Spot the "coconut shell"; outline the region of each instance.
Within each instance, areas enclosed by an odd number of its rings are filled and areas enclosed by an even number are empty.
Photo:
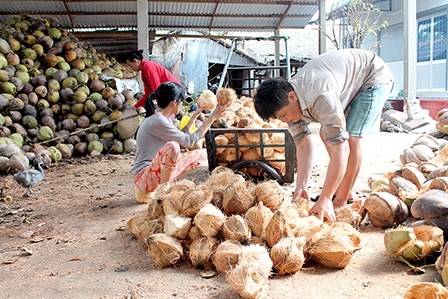
[[[150,236],[147,241],[148,245],[148,252],[155,266],[163,268],[169,266],[176,264],[183,256],[183,249],[180,241],[175,238],[162,233],[158,233]]]
[[[266,228],[271,220],[273,215],[272,211],[268,208],[261,202],[255,205],[248,210],[245,215],[245,220],[251,230],[252,234],[260,238],[261,239],[265,238]]]
[[[237,180],[231,183],[226,187],[223,193],[223,208],[224,212],[228,215],[239,214],[243,214],[250,208],[255,204],[255,198],[253,195],[253,187],[250,182],[242,181]]]
[[[243,247],[238,241],[230,240],[224,241],[217,247],[215,252],[212,257],[212,261],[217,271],[225,273],[234,268],[239,261],[239,258]]]
[[[400,197],[400,193],[404,192],[405,193],[417,194],[418,193],[418,189],[416,185],[410,181],[402,177],[395,177],[390,180],[389,185],[389,189],[391,193],[395,195]]]
[[[307,251],[310,255],[312,259],[325,266],[337,269],[343,269],[348,265],[354,252],[360,249],[359,242],[360,244],[360,233],[347,224],[347,226],[329,226],[316,235],[310,242],[310,246]]]
[[[208,204],[212,201],[213,194],[212,190],[209,185],[205,184],[201,184],[183,194],[183,200],[181,209],[180,214],[186,217],[194,217],[198,212],[201,208]]]
[[[433,299],[437,298],[444,299],[448,298],[448,290],[439,283],[423,282],[418,282],[420,283],[415,283],[408,287],[402,299]]]
[[[191,226],[192,220],[191,218],[173,214],[171,215],[167,215],[165,216],[164,227],[164,233],[170,236],[172,236],[181,239],[185,239]]]
[[[201,208],[194,218],[194,223],[199,229],[204,236],[209,237],[213,237],[219,234],[221,230],[223,224],[225,220],[225,215],[218,208],[211,204],[207,204]]]
[[[409,181],[414,184],[417,188],[418,189],[424,183],[426,179],[422,172],[416,167],[410,165],[406,165],[406,166],[399,170],[395,171],[395,175],[403,178]]]
[[[283,202],[284,198],[284,193],[282,188],[278,182],[274,180],[268,180],[255,186],[254,193],[256,200],[263,202],[264,205],[269,208],[274,212],[278,209]]]
[[[448,243],[445,243],[440,255],[437,259],[435,265],[436,269],[438,272],[442,277],[445,286],[448,285],[448,262],[447,257],[448,259]]]
[[[190,246],[189,250],[189,256],[193,266],[201,268],[207,270],[213,269],[213,264],[211,258],[215,252],[219,244],[219,240],[215,238],[210,238],[204,237],[194,241]]]
[[[233,215],[228,218],[224,221],[222,228],[222,234],[225,240],[234,240],[239,242],[242,244],[249,242],[251,235],[251,229],[242,216],[238,215]]]
[[[227,279],[231,287],[243,298],[260,298],[263,294],[268,282],[269,275],[273,264],[266,249],[264,247],[257,245],[250,245],[243,248],[240,259],[236,267],[229,272]]]
[[[364,207],[367,211],[368,216],[372,224],[377,227],[383,228],[387,228],[392,226],[403,222],[407,218],[409,214],[409,210],[405,203],[401,199],[394,195],[390,193],[386,192],[372,192],[367,198],[364,203]]]
[[[411,207],[411,212],[412,216],[418,219],[426,219],[437,218],[444,215],[448,214],[448,193],[440,190],[434,189],[426,192],[417,198],[413,203]]]
[[[173,183],[168,183],[164,184],[163,188],[159,187],[157,190],[161,189],[159,193],[161,194],[163,205],[164,215],[176,214],[181,214],[183,206],[183,202],[184,198],[183,196],[186,191],[190,191],[196,187],[195,183],[189,180],[184,179]],[[187,214],[183,216],[188,216]]]
[[[295,273],[301,269],[305,261],[303,250],[305,242],[305,240],[301,238],[286,237],[281,239],[280,241],[271,248],[270,255],[274,267],[277,271],[279,275],[291,274]]]

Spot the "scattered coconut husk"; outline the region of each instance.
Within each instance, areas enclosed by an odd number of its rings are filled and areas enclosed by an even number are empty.
[[[242,245],[250,241],[251,235],[251,231],[249,226],[241,215],[233,215],[228,218],[224,221],[222,228],[222,234],[225,240],[234,240],[240,242]]]
[[[194,223],[198,228],[200,230],[201,234],[207,237],[213,237],[219,234],[222,226],[225,220],[225,215],[218,208],[211,204],[207,204],[201,208],[194,218]]]
[[[189,217],[193,217],[197,214],[200,209],[211,202],[213,194],[212,190],[209,185],[205,184],[200,184],[194,188],[184,193],[182,197],[183,197],[182,205],[180,213],[182,216]]]
[[[158,233],[150,236],[147,241],[148,245],[148,252],[155,266],[163,268],[169,266],[176,264],[183,256],[183,249],[180,241],[173,237],[167,235],[163,233]]]
[[[402,299],[444,299],[448,298],[448,290],[440,284],[436,283],[426,282],[418,282],[420,283],[415,283],[408,287]]]
[[[165,216],[164,227],[164,233],[171,236],[181,239],[185,239],[191,226],[192,220],[191,218],[173,214],[171,215],[167,215]]]
[[[217,247],[215,252],[212,257],[212,261],[217,271],[225,273],[234,268],[239,261],[239,259],[243,246],[238,241],[232,240],[225,240]]]
[[[193,266],[201,268],[207,270],[213,269],[213,264],[211,258],[215,252],[219,244],[220,243],[218,239],[214,238],[203,237],[194,241],[190,246],[189,251],[190,249],[189,256]]]
[[[141,244],[147,246],[147,238],[154,234],[163,232],[163,225],[164,227],[163,219],[149,220],[145,212],[143,212],[128,220],[126,226],[129,231],[138,239]]]
[[[284,198],[284,193],[282,188],[278,182],[274,180],[270,180],[257,184],[254,190],[254,196],[258,201],[262,201],[265,206],[269,208],[274,212],[278,209],[283,202]]]
[[[261,239],[265,238],[266,228],[271,220],[273,215],[272,211],[268,208],[261,202],[259,202],[248,210],[245,215],[245,219],[251,230],[253,235]]]
[[[255,198],[253,195],[253,187],[250,182],[236,180],[229,184],[225,189],[223,193],[223,208],[224,212],[228,215],[239,214],[243,214],[251,207],[255,204]]]
[[[295,273],[301,269],[305,261],[303,250],[305,242],[306,241],[302,238],[287,237],[282,239],[271,248],[270,255],[274,267],[277,271],[279,275],[291,274]]]
[[[240,260],[234,269],[229,272],[227,279],[231,287],[243,298],[260,298],[263,294],[266,287],[272,266],[273,265],[268,252],[265,247],[257,245],[244,246],[241,253]]]
[[[342,269],[346,267],[350,261],[354,252],[360,249],[360,233],[348,224],[340,222],[332,226],[328,226],[314,236],[310,243],[309,247],[307,251],[310,255],[312,259],[323,265],[331,268]]]

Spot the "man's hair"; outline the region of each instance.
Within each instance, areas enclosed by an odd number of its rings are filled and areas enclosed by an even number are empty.
[[[287,80],[279,78],[271,78],[261,83],[257,89],[254,98],[254,103],[255,109],[258,114],[262,119],[266,120],[274,116],[276,112],[288,104],[288,96],[287,96],[290,91],[294,91],[292,86]]]
[[[135,50],[137,51],[132,51],[123,53],[119,53],[116,57],[117,62],[122,63],[131,62],[135,60],[140,60],[140,62],[143,58],[143,50]]]

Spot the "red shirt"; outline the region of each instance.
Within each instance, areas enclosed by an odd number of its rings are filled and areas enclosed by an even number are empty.
[[[161,65],[155,62],[148,60],[142,60],[140,68],[142,80],[144,85],[145,93],[143,97],[135,104],[135,108],[139,107],[144,106],[146,100],[149,95],[158,88],[161,83],[171,81],[171,82],[180,83],[178,79],[169,71]]]

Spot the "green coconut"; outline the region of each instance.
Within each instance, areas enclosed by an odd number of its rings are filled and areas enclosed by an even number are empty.
[[[102,152],[104,148],[103,144],[99,141],[91,141],[88,145],[88,152],[91,153],[93,152],[91,151],[97,151],[101,153]]]
[[[38,131],[38,139],[42,141],[44,141],[52,139],[54,136],[53,130],[48,126],[42,126]]]
[[[51,159],[53,162],[57,162],[61,160],[62,160],[62,155],[60,151],[54,146],[52,146],[47,149],[50,154]]]

